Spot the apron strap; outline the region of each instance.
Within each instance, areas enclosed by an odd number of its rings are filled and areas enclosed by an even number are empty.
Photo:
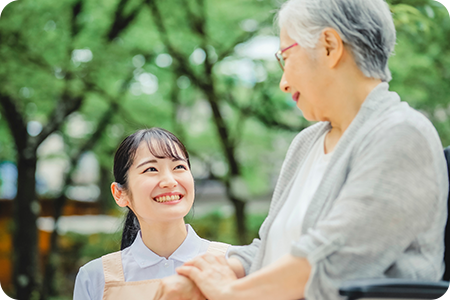
[[[117,251],[119,252],[115,252],[102,256],[102,261],[105,280],[105,283],[112,282],[123,282],[125,281],[123,269],[122,264],[121,251]]]
[[[210,242],[208,249],[207,249],[206,253],[221,256],[225,256],[230,245],[225,243],[219,242]]]

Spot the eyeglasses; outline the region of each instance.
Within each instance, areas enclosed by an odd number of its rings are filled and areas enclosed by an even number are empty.
[[[298,45],[298,43],[295,43],[287,47],[276,52],[275,55],[282,70],[284,71],[284,63],[285,65],[284,59],[282,55],[282,53],[283,53],[289,49],[293,47]]]

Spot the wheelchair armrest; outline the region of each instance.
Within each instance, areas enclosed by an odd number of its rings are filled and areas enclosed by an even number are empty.
[[[373,279],[355,280],[344,282],[344,283],[339,290],[340,295],[345,296],[350,300],[354,300],[362,298],[372,298],[409,299],[436,299],[445,294],[449,287],[449,282],[444,281],[436,282],[419,281],[404,279],[387,278],[385,279]]]

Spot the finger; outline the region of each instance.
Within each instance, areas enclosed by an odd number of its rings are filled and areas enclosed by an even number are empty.
[[[202,257],[203,260],[209,263],[215,263],[217,262],[216,257],[215,255],[209,254],[204,254]]]
[[[194,266],[198,261],[199,260],[203,259],[203,255],[199,255],[201,256],[198,256],[184,263],[184,265],[190,266]]]
[[[225,256],[221,255],[222,256],[216,256],[216,260],[221,264],[224,265],[228,265],[227,258],[226,260]]]
[[[186,276],[187,277],[194,281],[197,285],[197,280],[200,280],[201,271],[198,268],[190,266],[181,266],[183,267],[176,268],[176,272],[180,275]]]
[[[208,259],[209,261],[210,257],[206,258],[203,256],[199,257],[198,257],[192,261],[192,264],[188,265],[194,267],[195,267],[202,271],[209,268],[214,262],[215,261],[210,261],[212,262],[205,260]]]
[[[183,264],[183,266],[194,266],[194,260],[195,262],[194,258],[193,260],[188,261]]]

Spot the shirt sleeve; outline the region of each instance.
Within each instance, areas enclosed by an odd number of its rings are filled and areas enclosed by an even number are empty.
[[[383,276],[384,272],[390,268],[415,239],[419,235],[438,222],[445,227],[446,195],[448,187],[443,185],[445,173],[445,163],[439,156],[443,149],[432,151],[429,141],[413,126],[395,126],[387,132],[375,134],[355,152],[349,164],[349,170],[345,183],[327,215],[297,241],[293,243],[291,255],[307,258],[312,267],[312,271],[306,287],[305,299],[319,299],[325,295],[336,294],[340,283],[348,279],[355,279],[355,273],[361,278],[371,278]],[[419,274],[410,273],[410,278],[420,278]],[[430,239],[438,244],[439,237]]]
[[[80,268],[78,273],[76,277],[73,295],[73,300],[101,300],[103,296],[104,284],[105,286],[104,280],[103,267],[101,259],[97,259],[90,262],[84,266]]]
[[[93,300],[93,299],[90,294],[90,291],[92,291],[91,281],[89,280],[89,276],[85,269],[81,268],[80,268],[78,273],[76,277],[74,290],[73,299],[76,300],[83,300],[81,299]]]

